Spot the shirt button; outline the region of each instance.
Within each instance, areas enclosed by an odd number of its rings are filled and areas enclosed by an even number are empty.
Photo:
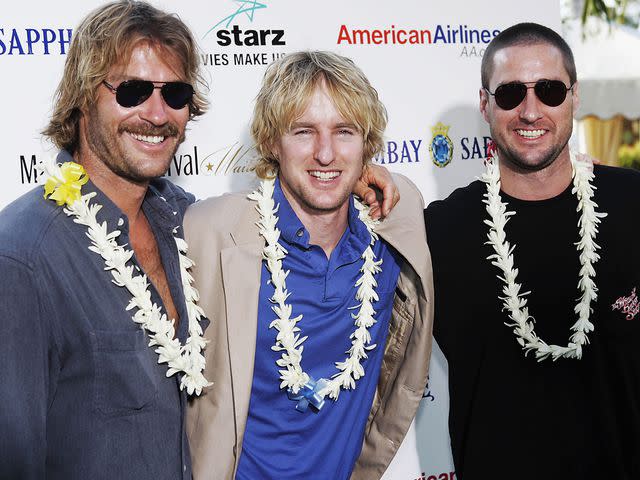
[[[185,464],[183,467],[183,472],[186,472],[187,468]]]
[[[302,237],[304,234],[304,230],[305,229],[301,228],[296,232],[297,237]]]

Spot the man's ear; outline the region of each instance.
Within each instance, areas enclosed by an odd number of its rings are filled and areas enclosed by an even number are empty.
[[[479,90],[479,109],[483,117],[488,124],[489,122],[487,109],[488,107],[489,95],[485,89],[482,86]]]
[[[274,158],[279,164],[280,158],[280,147],[278,143],[279,142],[274,142],[273,144],[269,145],[269,150],[271,154],[272,158]]]
[[[574,118],[578,110],[580,105],[580,99],[578,89],[579,85],[577,80],[573,85],[571,95],[572,93],[573,109],[573,114]]]

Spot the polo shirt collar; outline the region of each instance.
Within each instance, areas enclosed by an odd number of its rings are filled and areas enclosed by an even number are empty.
[[[311,245],[309,242],[309,233],[295,213],[283,192],[279,178],[276,178],[273,196],[274,203],[278,206],[278,214],[279,220],[277,226],[281,232],[281,239],[291,245],[296,245],[304,249],[309,249]],[[336,247],[345,262],[353,261],[354,257],[359,258],[370,242],[370,235],[366,227],[363,222],[359,220],[358,211],[355,207],[352,194],[349,198],[348,221],[348,227]]]

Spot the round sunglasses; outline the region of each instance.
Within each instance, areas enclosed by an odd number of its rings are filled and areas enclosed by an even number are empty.
[[[130,108],[144,103],[152,94],[155,89],[159,89],[164,100],[169,107],[178,110],[183,108],[191,102],[194,93],[194,89],[190,84],[183,82],[161,82],[145,80],[127,80],[122,82],[116,87],[105,81],[101,82],[112,92],[115,93],[117,103],[123,107]]]
[[[513,82],[499,85],[493,93],[488,89],[483,87],[485,91],[494,97],[497,105],[504,110],[512,110],[522,102],[526,96],[527,90],[533,88],[537,98],[547,106],[554,107],[561,105],[565,100],[568,91],[572,90],[573,86],[567,87],[562,81],[556,80],[541,80],[534,82]]]

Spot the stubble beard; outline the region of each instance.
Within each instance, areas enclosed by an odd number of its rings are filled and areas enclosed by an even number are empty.
[[[170,139],[177,136],[179,132],[178,128],[173,122],[160,127],[156,127],[146,124],[123,124],[119,126],[115,135],[108,131],[108,127],[99,119],[98,113],[94,110],[90,113],[87,123],[87,140],[91,151],[104,165],[116,175],[127,180],[137,184],[144,184],[165,174],[168,170],[171,160],[174,156],[179,146],[185,139],[184,129],[178,140],[166,159],[158,160],[158,169],[151,175],[138,170],[136,159],[123,149],[117,137],[128,134],[124,132],[134,132],[142,135],[159,136],[164,136]]]
[[[499,136],[495,135],[493,131],[491,133],[500,155],[500,160],[505,162],[510,165],[516,171],[526,173],[537,172],[543,170],[553,164],[554,162],[567,145],[571,134],[571,129],[566,136],[559,142],[549,148],[542,154],[540,159],[532,163],[521,156],[517,150],[510,147],[508,143],[500,140]]]
[[[286,197],[292,197],[295,201],[303,210],[309,214],[327,214],[338,210],[348,201],[352,191],[342,191],[333,203],[324,205],[317,202],[312,191],[304,187],[297,191],[285,182],[284,187],[281,180],[281,186]],[[290,204],[292,199],[288,198]]]
[[[345,192],[341,194],[339,198],[337,198],[335,203],[328,205],[319,205],[316,203],[314,201],[313,195],[307,192],[303,192],[303,194],[300,198],[303,205],[305,207],[310,211],[314,211],[318,213],[328,213],[339,210],[345,203],[349,201],[350,192]]]

